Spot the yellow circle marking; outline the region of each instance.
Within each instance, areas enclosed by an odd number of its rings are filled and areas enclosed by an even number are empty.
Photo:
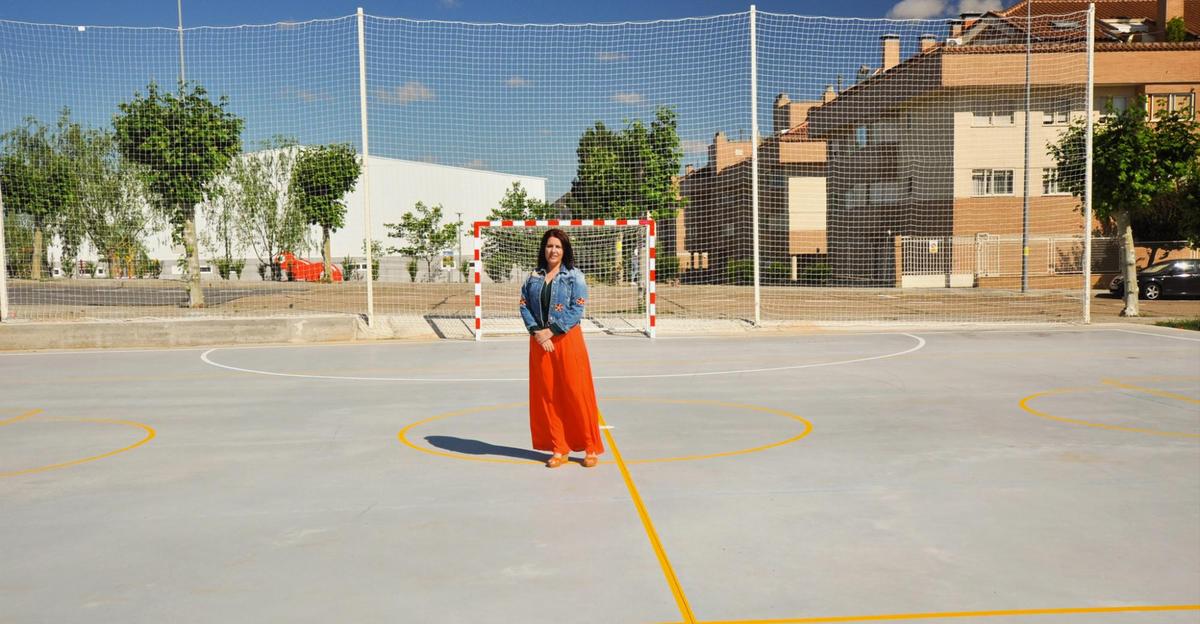
[[[625,460],[625,464],[659,463],[708,459],[753,453],[789,444],[809,435],[812,430],[811,422],[796,414],[783,410],[753,405],[707,400],[684,400],[633,398],[609,398],[599,402],[642,402],[664,404],[706,405],[769,413],[793,419],[803,424],[804,428],[799,434],[780,441],[755,447],[731,451],[674,457],[633,460]],[[399,431],[398,438],[401,443],[415,450],[425,453],[460,460],[515,464],[540,464],[542,461],[476,457],[472,457],[457,453],[444,452],[417,445],[410,441],[407,436],[410,431],[422,425],[447,418],[503,409],[525,407],[529,403],[519,402],[469,408],[439,414],[410,424]],[[601,463],[611,464],[616,462],[612,460],[601,460]]]
[[[1028,404],[1033,400],[1041,397],[1082,392],[1095,392],[1118,388],[1142,391],[1149,394],[1182,401],[1195,403],[1199,401],[1185,396],[1144,387],[1125,384],[1113,379],[1105,379],[1101,381],[1108,387],[1083,387],[1055,389],[1030,395],[1020,400],[1019,405],[1021,409],[1035,416],[1049,420],[1090,427],[1171,437],[1200,438],[1200,434],[1187,432],[1165,431],[1161,430],[1113,425],[1053,415],[1033,408]],[[1193,379],[1191,376],[1184,379]]]
[[[110,457],[134,449],[147,443],[156,436],[155,430],[147,425],[131,421],[112,419],[84,419],[50,418],[49,420],[57,422],[79,422],[123,425],[142,429],[146,432],[146,436],[134,444],[106,453],[65,462],[14,471],[0,472],[0,478],[11,477],[42,472],[74,466]],[[42,410],[33,410],[17,417],[8,419],[0,422],[0,426],[11,424],[18,421],[27,419],[42,412]]]
[[[43,412],[39,409],[35,409],[4,420],[0,420],[0,426],[9,425],[32,417]]]

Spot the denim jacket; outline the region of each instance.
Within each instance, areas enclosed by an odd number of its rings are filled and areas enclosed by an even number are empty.
[[[526,327],[531,334],[542,327],[548,326],[554,334],[564,334],[577,325],[582,318],[589,291],[583,274],[578,268],[560,270],[553,280],[548,323],[543,323],[541,318],[541,293],[544,286],[545,273],[539,270],[534,272],[522,286],[519,310]]]

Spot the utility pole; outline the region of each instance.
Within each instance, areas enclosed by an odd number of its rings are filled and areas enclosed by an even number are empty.
[[[184,37],[182,21],[182,0],[177,0],[178,27],[179,45],[179,78],[181,93],[186,79],[185,74]]]

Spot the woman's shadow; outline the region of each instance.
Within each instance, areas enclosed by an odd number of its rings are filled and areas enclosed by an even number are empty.
[[[496,445],[477,440],[460,438],[451,436],[432,435],[425,436],[425,440],[433,446],[447,451],[471,455],[491,455],[538,461],[545,461],[551,454],[527,449]]]

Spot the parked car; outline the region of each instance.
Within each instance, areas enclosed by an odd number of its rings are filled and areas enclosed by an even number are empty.
[[[1139,290],[1139,297],[1149,300],[1155,300],[1165,296],[1200,296],[1200,259],[1184,259],[1159,262],[1137,272],[1137,283]],[[1110,282],[1109,291],[1116,296],[1124,296],[1124,280],[1122,276],[1117,276]]]

